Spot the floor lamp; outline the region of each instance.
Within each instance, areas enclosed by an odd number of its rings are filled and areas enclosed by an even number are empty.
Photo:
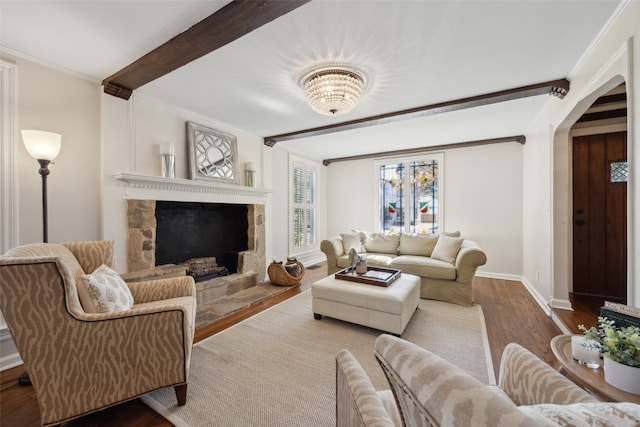
[[[43,242],[48,243],[48,224],[47,201],[47,177],[50,173],[48,166],[57,156],[61,147],[61,135],[51,132],[32,130],[21,130],[22,137],[25,147],[29,153],[40,165],[39,173],[42,178],[42,198],[43,220]]]
[[[40,165],[39,173],[42,178],[42,198],[43,220],[43,242],[48,243],[48,224],[47,201],[47,178],[50,172],[47,166],[58,156],[61,146],[61,135],[54,133],[44,131],[30,130],[21,130],[22,137],[25,148],[29,153]],[[32,385],[27,371],[19,377],[19,384],[24,385]]]

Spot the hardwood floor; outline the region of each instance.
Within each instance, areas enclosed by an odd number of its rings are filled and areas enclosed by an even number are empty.
[[[562,333],[550,317],[543,312],[520,282],[497,279],[474,278],[475,302],[481,305],[484,313],[495,371],[498,376],[502,351],[509,342],[516,342],[528,349],[551,365],[557,368],[557,364],[549,346],[550,339]],[[0,426],[39,426],[39,410],[36,398],[32,388],[18,385],[16,380],[24,371],[24,367],[20,366],[0,373]],[[63,424],[64,427],[89,426],[171,426],[171,424],[139,400],[139,398]],[[236,313],[196,332],[196,342],[223,330],[236,323],[288,298],[310,288],[311,284],[320,278],[326,276],[326,264],[322,264],[317,268],[308,268],[301,286],[241,312]],[[571,316],[581,316],[579,305],[576,312],[570,312]]]

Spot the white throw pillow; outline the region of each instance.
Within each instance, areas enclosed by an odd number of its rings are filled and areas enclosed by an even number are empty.
[[[440,235],[440,236],[432,253],[431,258],[440,260],[451,263],[455,263],[456,258],[464,239],[460,238],[455,238],[444,235]]]
[[[361,251],[360,239],[358,234],[339,234],[342,239],[343,247],[345,253],[348,253],[350,249],[354,248],[357,252]]]
[[[413,255],[430,257],[436,245],[440,235],[413,235],[404,233],[400,236],[399,253],[401,255]]]
[[[84,311],[88,313],[106,313],[130,310],[133,306],[134,302],[133,297],[128,286],[116,271],[104,264],[99,267],[90,275],[82,275],[78,284],[78,292]]]

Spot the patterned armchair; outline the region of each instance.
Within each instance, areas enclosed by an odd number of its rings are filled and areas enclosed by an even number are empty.
[[[178,404],[185,405],[195,322],[195,286],[191,276],[128,284],[133,306],[129,310],[91,313],[85,311],[78,293],[78,284],[102,265],[114,268],[115,261],[113,241],[58,244],[35,244],[16,247],[0,257],[0,307],[29,375],[39,402],[42,426],[54,425],[134,398],[154,390],[169,386],[175,387]]]
[[[624,402],[620,403],[600,402],[554,370],[527,350],[513,343],[505,347],[500,370],[500,385],[494,386],[484,385],[464,371],[426,350],[394,336],[382,335],[376,341],[374,353],[390,384],[394,402],[392,407],[387,391],[376,391],[362,368],[347,350],[343,350],[337,355],[336,390],[337,426],[374,426],[379,427],[402,426],[438,426],[473,427],[490,426],[495,427],[536,426],[640,426],[640,405]]]

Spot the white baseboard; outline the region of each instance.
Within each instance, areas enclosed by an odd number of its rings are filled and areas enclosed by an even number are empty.
[[[553,308],[571,311],[574,311],[572,307],[571,302],[568,300],[560,299],[556,299],[552,298],[550,302],[550,306]]]
[[[552,313],[549,305],[535,287],[528,282],[524,276],[520,279],[525,287],[537,303],[547,316],[551,316]]]
[[[475,276],[488,278],[492,278],[505,280],[509,280],[513,281],[522,282],[522,276],[518,275],[499,273],[490,272],[482,271],[476,271],[476,272]]]
[[[4,328],[0,330],[0,372],[14,367],[23,364],[23,362],[19,355],[8,329]]]

